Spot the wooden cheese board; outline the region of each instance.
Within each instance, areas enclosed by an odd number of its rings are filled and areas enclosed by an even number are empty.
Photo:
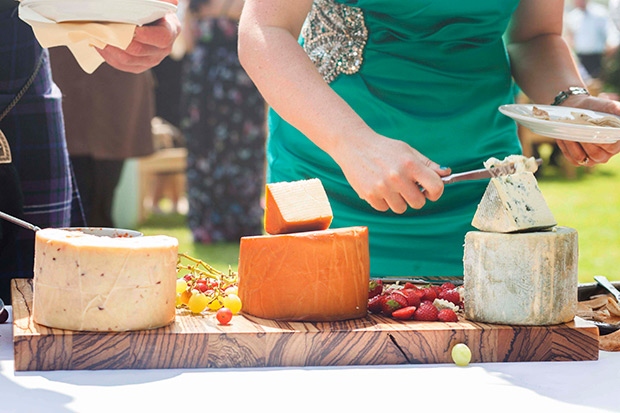
[[[592,324],[578,318],[573,322],[554,326],[532,327],[484,324],[463,320],[457,323],[400,321],[378,315],[342,322],[282,322],[241,315],[235,316],[229,326],[218,325],[213,314],[195,316],[179,309],[175,322],[169,326],[152,330],[116,333],[78,332],[47,328],[32,321],[32,280],[17,279],[12,281],[15,371],[114,369],[223,368],[306,366],[328,366],[451,363],[450,349],[457,343],[466,343],[472,351],[472,362],[577,361],[598,359],[598,328]]]

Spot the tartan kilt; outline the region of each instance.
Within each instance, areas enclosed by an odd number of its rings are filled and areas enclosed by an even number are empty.
[[[72,209],[78,212],[79,198],[74,190],[72,175],[65,139],[61,103],[61,93],[52,80],[48,52],[39,45],[29,25],[18,19],[16,8],[0,14],[0,111],[4,110],[31,76],[43,53],[43,64],[33,83],[19,102],[0,123],[0,129],[7,138],[11,151],[14,169],[17,173],[17,183],[11,190],[11,183],[1,181],[7,179],[7,174],[0,174],[0,204],[23,219],[41,227],[71,227]],[[0,219],[0,268],[0,298],[10,303],[9,290],[10,278],[29,278],[33,277],[34,233]]]

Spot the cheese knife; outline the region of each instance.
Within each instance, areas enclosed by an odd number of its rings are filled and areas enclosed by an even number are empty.
[[[619,292],[608,279],[604,276],[594,276],[594,280],[612,294],[615,298],[617,302],[620,302],[620,290]]]
[[[477,180],[490,179],[490,178],[508,175],[516,173],[516,167],[514,163],[490,168],[489,169],[485,168],[453,174],[441,178],[445,185],[463,181]],[[542,158],[537,158],[536,162],[538,166],[542,165]],[[418,184],[422,193],[426,190]]]
[[[15,224],[31,230],[36,231],[40,230],[41,228],[35,225],[15,217],[0,211],[0,218],[2,218],[6,220]]]

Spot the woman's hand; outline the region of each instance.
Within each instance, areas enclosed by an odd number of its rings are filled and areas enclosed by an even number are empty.
[[[620,152],[620,142],[609,144],[580,143],[578,142],[558,140],[558,145],[568,160],[575,166],[592,166],[605,163],[614,155]],[[620,102],[589,96],[580,96],[572,95],[561,105],[597,111],[616,115],[620,115]]]
[[[181,26],[176,14],[171,13],[151,24],[136,28],[133,39],[129,46],[125,50],[112,46],[107,46],[103,49],[97,49],[108,64],[115,68],[126,72],[135,73],[141,73],[159,64],[164,58],[170,54],[174,42],[181,30]],[[177,4],[177,0],[161,0],[170,3]]]
[[[343,148],[338,151],[341,155],[336,154],[334,158],[343,171],[346,178],[357,194],[374,208],[380,211],[386,211],[390,209],[394,212],[400,214],[405,212],[408,205],[418,210],[423,207],[427,199],[435,202],[442,195],[444,187],[443,182],[439,177],[451,174],[449,169],[443,169],[438,165],[404,142],[379,135],[369,131],[367,139],[359,139],[354,148],[349,147]],[[418,184],[425,188],[424,193],[419,189]]]

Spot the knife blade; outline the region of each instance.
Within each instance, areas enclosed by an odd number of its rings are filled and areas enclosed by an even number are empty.
[[[617,290],[605,276],[594,276],[594,279],[596,282],[607,290],[615,297],[616,301],[620,303],[620,291]]]

